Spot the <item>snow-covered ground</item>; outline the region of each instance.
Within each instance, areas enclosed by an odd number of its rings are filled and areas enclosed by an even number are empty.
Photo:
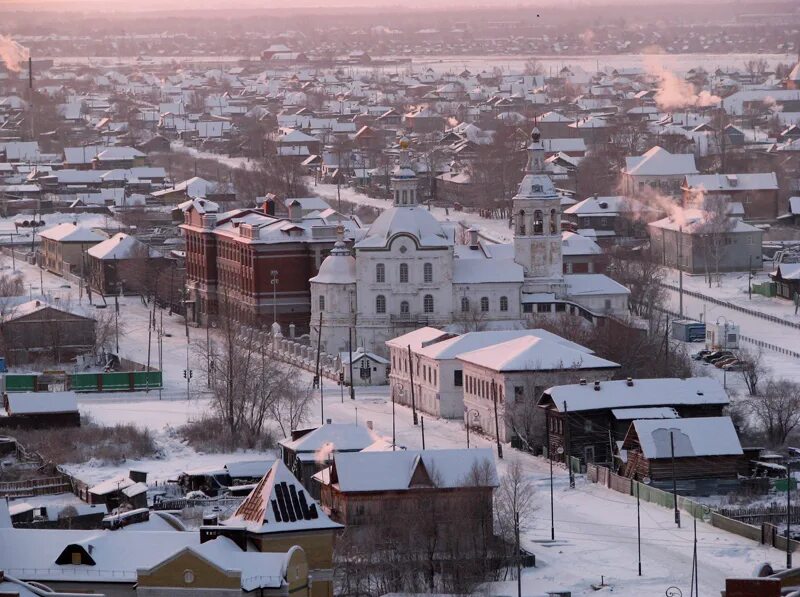
[[[684,294],[683,301],[683,312],[686,317],[711,322],[726,320],[739,326],[741,334],[787,349],[800,352],[800,330],[735,310],[729,307]],[[701,276],[684,276],[684,288],[743,307],[781,318],[789,322],[800,322],[800,316],[794,315],[794,305],[789,301],[776,297],[770,298],[755,294],[749,299],[747,293],[748,277],[746,273],[723,274],[719,287],[715,281],[710,288]],[[775,377],[800,378],[800,359],[764,348],[762,352],[764,361]],[[669,290],[667,295],[671,311],[679,312],[679,292]],[[677,273],[671,272],[667,280],[671,284],[678,286]],[[766,270],[756,275],[755,282],[768,280]],[[758,350],[751,343],[741,343],[742,347],[752,350]],[[709,366],[708,371],[714,371],[714,376],[721,376],[721,372]],[[733,374],[735,380],[741,375]],[[703,346],[696,344],[698,349]]]
[[[537,555],[537,568],[524,571],[524,594],[537,594],[556,589],[572,590],[574,595],[595,594],[589,583],[599,583],[602,575],[617,596],[632,597],[661,594],[671,585],[679,586],[687,595],[692,562],[692,532],[689,515],[684,515],[684,528],[676,529],[671,511],[649,503],[641,504],[643,577],[637,577],[636,504],[632,498],[578,479],[575,489],[569,489],[566,473],[556,467],[554,483],[556,543],[550,543],[549,490],[549,468],[546,461],[505,447],[505,460],[498,462],[502,473],[510,459],[519,459],[536,489],[536,512],[528,517],[522,545]],[[164,314],[164,329],[171,335],[164,338],[164,391],[159,391],[80,396],[80,409],[102,423],[131,422],[152,430],[161,451],[160,458],[105,466],[93,461],[70,469],[90,483],[135,468],[151,472],[151,481],[163,481],[186,469],[221,465],[232,460],[250,460],[271,456],[261,452],[203,455],[183,444],[174,428],[209,409],[209,400],[199,376],[192,380],[188,401],[182,372],[186,361],[186,341],[182,319]],[[749,576],[759,562],[768,561],[780,566],[782,553],[701,523],[698,527],[699,577],[702,594],[718,594],[728,576]],[[325,386],[324,414],[318,402],[312,407],[310,424],[327,417],[337,422],[372,422],[377,434],[390,438],[392,427],[392,407],[386,387],[358,388],[355,401],[340,397],[338,388]],[[121,298],[121,318],[128,330],[120,342],[122,355],[142,363],[147,359],[148,310],[136,296]],[[466,447],[466,435],[460,422],[425,417],[426,448]],[[410,409],[396,406],[397,443],[412,448],[421,448],[421,428],[412,425]],[[735,319],[748,335],[764,334],[772,340],[786,334],[786,330],[772,329],[765,320],[747,321],[737,315]],[[78,288],[62,288],[65,280],[44,272],[44,291],[78,303]],[[471,214],[449,214],[455,222],[464,217],[500,233],[505,223],[496,226]],[[40,271],[34,266],[18,264],[24,275],[38,286]],[[513,582],[492,585],[494,594],[510,594],[514,589]],[[193,342],[205,342],[204,330],[189,329]],[[494,447],[491,441],[473,435],[472,446]],[[335,197],[335,187],[316,187],[322,196]],[[687,314],[702,307],[686,298]],[[197,371],[201,369],[192,350],[189,365]],[[709,320],[719,314],[708,309]],[[308,373],[299,374],[308,383]]]
[[[675,585],[687,591],[691,574],[692,542],[691,518],[684,512],[682,529],[675,528],[672,511],[649,503],[641,503],[643,577],[637,577],[636,503],[633,498],[587,482],[579,476],[575,489],[570,489],[566,472],[556,466],[554,474],[556,542],[550,542],[549,469],[547,461],[504,447],[504,460],[497,462],[502,473],[511,460],[519,460],[536,489],[536,510],[527,520],[522,546],[537,555],[537,568],[523,571],[524,594],[531,595],[557,589],[573,590],[573,595],[595,594],[589,583],[600,583],[602,575],[617,596],[632,597],[661,594],[669,586]],[[712,595],[723,589],[725,577],[749,575],[764,560],[779,566],[783,553],[700,523],[698,527],[699,576],[702,593]],[[93,463],[72,469],[88,480],[97,480],[135,468],[150,471],[153,478],[163,480],[186,468],[219,466],[231,460],[254,459],[265,456],[254,453],[200,455],[184,446],[169,429],[162,427],[157,436],[165,452],[165,458],[141,462],[130,462],[117,467],[100,467]],[[208,406],[202,399],[179,403],[121,399],[120,401],[83,399],[80,407],[100,421],[131,421],[157,430],[161,424],[177,425]],[[337,387],[324,387],[324,416],[316,403],[312,409],[310,424],[324,417],[343,423],[371,421],[376,433],[391,439],[392,407],[386,387],[357,388],[355,402],[345,396],[343,402]],[[427,449],[466,447],[465,431],[459,422],[424,417]],[[413,427],[411,409],[396,405],[396,433],[398,445],[417,450],[422,445],[421,426]],[[490,589],[494,595],[512,594],[514,582],[494,584]],[[471,446],[495,448],[493,442],[472,433]]]

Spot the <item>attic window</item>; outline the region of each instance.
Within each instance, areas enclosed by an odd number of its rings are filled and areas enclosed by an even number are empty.
[[[194,572],[190,569],[188,569],[183,572],[183,577],[185,584],[191,584],[194,582],[195,578]]]

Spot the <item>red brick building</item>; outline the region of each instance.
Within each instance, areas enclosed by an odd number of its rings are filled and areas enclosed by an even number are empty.
[[[186,256],[188,304],[187,315],[195,323],[205,323],[208,314],[217,313],[221,295],[228,297],[228,305],[237,319],[260,325],[269,325],[275,316],[281,324],[295,323],[299,330],[308,330],[310,313],[310,290],[309,279],[317,274],[320,265],[335,243],[339,225],[343,227],[345,238],[353,240],[359,233],[361,223],[330,210],[318,215],[303,216],[299,202],[289,202],[289,217],[272,216],[259,209],[238,209],[218,214],[217,206],[207,201],[202,205],[195,201],[184,206],[184,223],[180,226],[186,239]],[[273,277],[278,283],[273,287]]]

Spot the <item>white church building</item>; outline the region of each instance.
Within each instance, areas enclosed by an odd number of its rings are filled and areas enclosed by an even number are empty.
[[[477,231],[471,229],[467,244],[457,244],[456,223],[440,221],[417,203],[417,177],[410,165],[407,140],[401,141],[400,161],[392,173],[393,207],[384,211],[350,250],[341,239],[322,264],[317,276],[310,279],[312,307],[311,338],[317,337],[322,312],[322,348],[332,355],[346,350],[360,347],[386,356],[385,341],[423,326],[432,326],[462,332],[484,329],[521,329],[527,317],[555,314],[581,316],[590,321],[609,316],[626,317],[629,290],[602,274],[563,274],[560,197],[545,170],[544,147],[537,129],[532,133],[526,173],[513,200],[514,240],[512,244],[496,244],[479,240]]]

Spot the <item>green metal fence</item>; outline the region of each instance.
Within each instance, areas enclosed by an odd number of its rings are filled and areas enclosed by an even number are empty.
[[[162,371],[132,371],[130,372],[87,373],[73,374],[69,376],[69,388],[77,392],[126,391],[161,388],[163,383]],[[5,379],[6,392],[23,392],[36,391],[38,376],[33,374],[26,375],[14,374],[6,374]]]
[[[7,392],[22,392],[35,391],[37,377],[36,375],[22,374],[5,374],[5,387]]]

